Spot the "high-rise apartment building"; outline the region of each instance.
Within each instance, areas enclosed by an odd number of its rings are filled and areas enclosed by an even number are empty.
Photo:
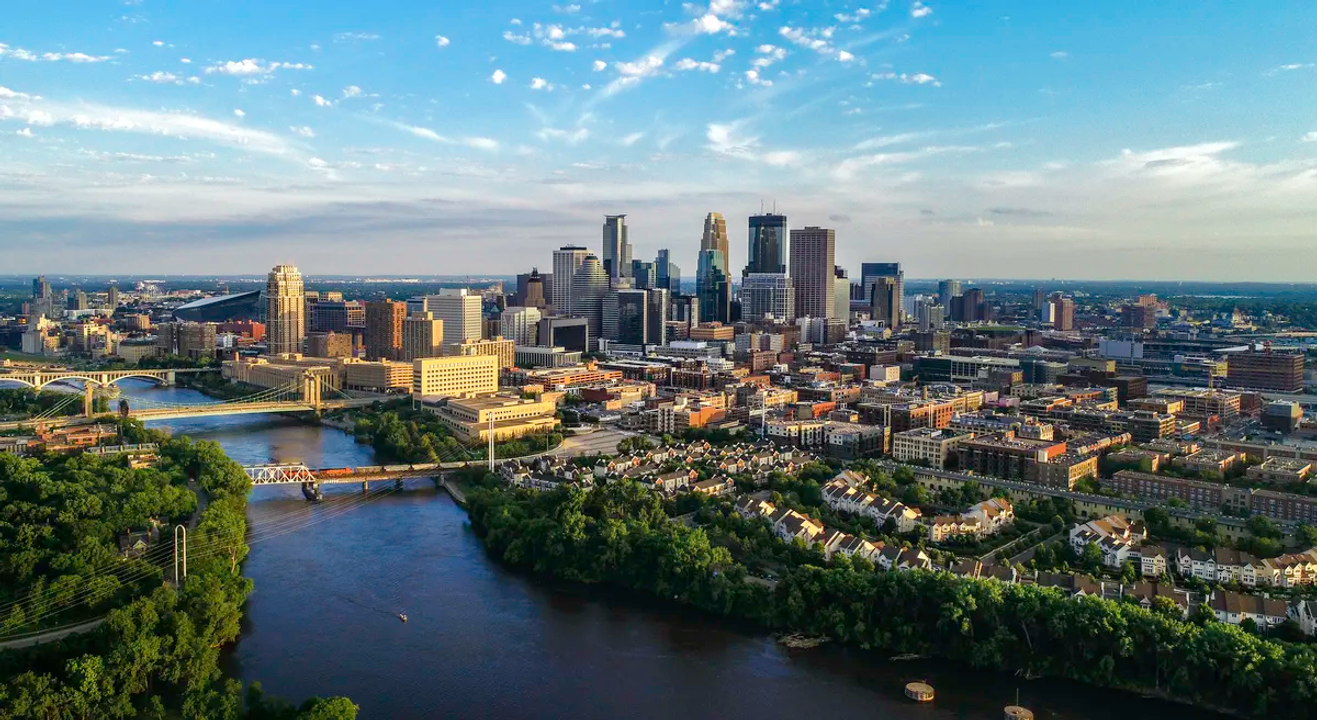
[[[468,397],[496,392],[498,388],[499,358],[493,355],[465,355],[415,359],[413,367],[413,395],[417,397]]]
[[[962,294],[961,281],[953,279],[947,279],[939,282],[938,298],[941,305],[949,311],[951,307],[953,298],[958,297]]]
[[[434,318],[433,313],[424,312],[406,317],[403,322],[401,360],[408,361],[420,358],[437,357],[443,355],[445,325],[444,321]]]
[[[302,353],[306,332],[305,303],[305,292],[302,275],[294,265],[278,265],[268,274],[265,295],[267,352],[271,355]]]
[[[774,320],[789,322],[795,320],[795,295],[793,282],[786,273],[750,273],[744,277],[741,286],[742,314],[744,320],[760,321],[771,315]]]
[[[835,312],[835,230],[811,226],[801,229],[790,230],[790,274],[795,288],[797,317],[828,318]]]
[[[571,296],[576,271],[584,261],[586,257],[592,255],[587,248],[579,246],[565,246],[553,252],[553,275],[555,280],[551,286],[549,299],[554,311],[559,314],[565,314],[571,312]]]
[[[1075,324],[1075,311],[1076,305],[1074,299],[1057,296],[1052,298],[1051,303],[1053,307],[1053,325],[1056,330],[1061,331],[1070,331],[1074,330]]]
[[[749,221],[748,262],[743,272],[743,276],[757,273],[762,274],[787,274],[786,255],[788,238],[787,219],[785,215],[769,213],[750,216]]]
[[[353,356],[353,339],[351,333],[329,332],[312,332],[307,335],[307,355],[312,357],[335,358],[349,358]]]
[[[364,337],[366,356],[372,360],[401,360],[402,350],[403,323],[406,316],[406,303],[389,300],[366,302],[366,323]]]
[[[952,319],[957,322],[982,322],[987,320],[989,315],[986,301],[983,291],[979,288],[970,287],[962,292],[961,296],[953,297],[950,309]]]
[[[112,311],[116,309],[119,305],[120,299],[120,293],[117,284],[112,283],[107,290],[107,307]]]
[[[603,314],[603,300],[609,289],[609,277],[598,258],[588,253],[575,272],[572,284],[570,314],[587,319],[590,338],[601,338]]]
[[[432,314],[435,319],[443,321],[443,342],[449,346],[473,340],[482,338],[482,302],[480,294],[466,288],[442,288],[437,295],[426,296],[424,309]]]
[[[606,215],[603,227],[603,241],[602,264],[609,278],[628,277],[631,269],[632,254],[631,247],[628,241],[628,229],[625,222],[626,215]]]
[[[525,346],[532,346],[537,344],[537,325],[542,317],[541,309],[534,307],[509,307],[503,311],[500,317],[500,331],[503,337],[511,339],[516,345]]]

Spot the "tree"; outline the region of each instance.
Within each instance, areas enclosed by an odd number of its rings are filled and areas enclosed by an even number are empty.
[[[1282,533],[1278,525],[1271,519],[1263,515],[1251,515],[1246,522],[1246,527],[1251,534],[1257,538],[1263,538],[1278,539],[1282,537]]]
[[[1091,572],[1095,572],[1102,567],[1102,553],[1100,547],[1095,543],[1088,543],[1080,554],[1080,560],[1084,567]]]

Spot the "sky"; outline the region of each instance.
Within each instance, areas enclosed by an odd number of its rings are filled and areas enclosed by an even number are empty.
[[[692,275],[706,212],[728,217],[733,271],[746,264],[747,216],[775,206],[795,226],[835,227],[838,263],[856,273],[862,261],[902,262],[908,277],[1313,281],[1317,264],[1317,3],[1295,0],[1274,3],[950,1],[710,0],[706,3],[610,0],[439,2],[323,0],[59,0],[10,6],[0,29],[0,273],[256,273],[288,261],[310,274],[507,274],[551,267],[551,250],[569,242],[600,250],[603,214],[626,213],[637,259],[668,247],[685,275]]]

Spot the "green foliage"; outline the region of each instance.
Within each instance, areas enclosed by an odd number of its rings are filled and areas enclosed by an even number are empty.
[[[607,583],[643,591],[767,626],[826,636],[863,647],[949,658],[980,668],[1065,677],[1099,686],[1164,692],[1187,702],[1232,709],[1252,717],[1307,717],[1317,696],[1317,650],[1264,639],[1216,622],[1185,623],[1164,607],[1146,610],[1137,605],[1090,598],[1071,599],[1054,589],[961,579],[944,572],[873,572],[861,561],[826,564],[817,552],[780,543],[770,562],[780,577],[775,587],[746,581],[746,562],[762,561],[772,534],[764,522],[743,520],[714,503],[698,511],[699,528],[671,522],[663,516],[659,500],[627,482],[586,491],[574,487],[541,493],[487,489],[470,495],[471,525],[497,559],[542,573],[588,583]]]
[[[62,402],[68,401],[71,395],[67,392],[39,391],[28,388],[0,389],[0,417],[22,419],[43,413]],[[68,416],[80,414],[83,410],[81,401],[71,401],[58,414]]]
[[[86,718],[178,718],[202,720],[260,718],[339,720],[355,717],[356,708],[344,699],[312,701],[287,715],[250,715],[244,710],[241,683],[223,678],[219,663],[221,650],[240,635],[241,608],[253,587],[241,574],[238,564],[247,552],[245,515],[248,478],[214,443],[168,438],[128,421],[121,427],[126,434],[161,443],[159,468],[130,470],[123,459],[87,455],[26,458],[0,454],[0,597],[11,600],[19,618],[3,628],[8,633],[61,611],[60,623],[78,619],[65,610],[91,611],[112,607],[99,629],[58,642],[0,654],[0,720]],[[160,582],[171,557],[169,541],[140,560],[120,560],[115,531],[141,527],[151,517],[180,521],[194,511],[196,500],[188,481],[210,493],[210,501],[189,539],[191,547],[207,549],[189,557],[189,575],[179,588]]]
[[[391,403],[382,412],[363,409],[356,412],[355,435],[361,439],[368,440],[381,456],[405,463],[438,463],[477,460],[487,458],[488,447],[483,443],[463,444],[443,425],[433,413]],[[495,458],[524,457],[547,451],[562,443],[562,434],[547,433],[526,436],[512,441],[495,443]]]

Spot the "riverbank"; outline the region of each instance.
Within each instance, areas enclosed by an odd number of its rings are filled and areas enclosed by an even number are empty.
[[[487,487],[469,497],[471,524],[494,558],[544,575],[591,584],[617,585],[757,624],[766,629],[827,637],[860,647],[940,658],[977,668],[1075,680],[1093,686],[1168,698],[1207,710],[1230,708],[1239,715],[1270,718],[1307,717],[1317,691],[1317,655],[1311,649],[1262,639],[1221,623],[1194,624],[1131,605],[1090,598],[1070,599],[1051,589],[958,578],[947,573],[857,571],[845,565],[826,566],[806,564],[788,568],[774,589],[745,581],[745,569],[734,560],[728,546],[711,544],[705,530],[668,522],[657,499],[630,492],[620,484],[588,491],[560,491],[536,496]],[[752,531],[751,525],[734,521],[729,507],[701,510],[702,519]],[[755,542],[754,535],[741,535],[736,543]]]

